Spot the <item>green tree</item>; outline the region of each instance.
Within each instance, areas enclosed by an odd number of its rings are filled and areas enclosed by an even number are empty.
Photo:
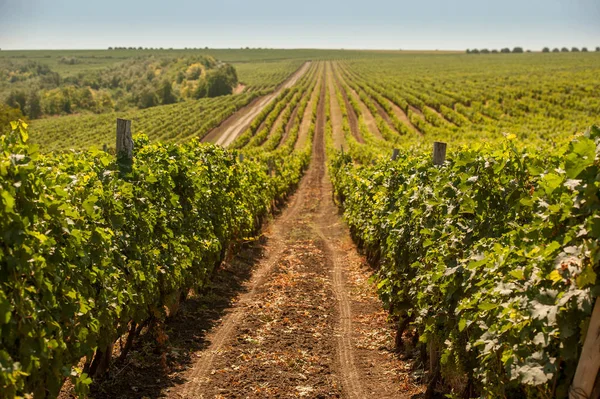
[[[560,50],[557,48],[555,48],[551,51],[554,53],[558,53]]]
[[[502,48],[501,51],[501,53],[510,53],[510,49],[508,48]]]
[[[27,116],[32,119],[36,119],[40,117],[42,113],[41,103],[40,98],[37,92],[34,90],[29,93],[27,100],[26,111]]]
[[[5,101],[8,106],[12,108],[17,108],[24,112],[26,108],[27,96],[25,92],[21,90],[15,90],[11,91]]]
[[[159,98],[161,104],[171,104],[177,102],[177,98],[173,92],[173,90],[171,82],[165,79],[160,86],[157,94]]]
[[[512,53],[522,53],[524,52],[522,47],[515,47],[512,51]]]
[[[572,47],[571,52],[579,52],[579,49],[576,47]]]
[[[580,50],[583,52],[588,52],[588,51],[587,47],[584,47]]]
[[[544,47],[542,50],[543,53],[549,53],[550,51],[551,50],[547,47]]]
[[[567,47],[563,47],[562,49],[561,47],[561,52],[569,52],[569,49]]]
[[[0,103],[0,134],[8,133],[11,129],[10,124],[11,121],[15,121],[21,119],[25,119],[20,109],[18,108],[11,107],[5,104]]]
[[[147,108],[152,107],[158,104],[158,99],[155,91],[150,87],[146,87],[139,93],[138,106],[140,108]]]

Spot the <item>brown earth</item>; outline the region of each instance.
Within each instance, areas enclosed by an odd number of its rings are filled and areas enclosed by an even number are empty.
[[[163,329],[170,339],[161,347],[149,333],[136,343],[125,363],[112,369],[110,377],[93,388],[92,398],[289,398],[403,398],[420,397],[426,388],[413,374],[414,366],[395,355],[393,331],[370,279],[373,272],[356,249],[333,201],[332,186],[327,175],[324,138],[326,85],[324,83],[318,97],[318,111],[311,163],[296,192],[282,211],[265,228],[260,238],[243,246],[230,261],[223,264],[210,286],[184,303],[179,313],[168,320]],[[158,361],[162,355],[166,357],[165,365]]]
[[[246,86],[246,85],[240,83],[234,88],[233,93],[234,94],[240,94],[245,90]]]

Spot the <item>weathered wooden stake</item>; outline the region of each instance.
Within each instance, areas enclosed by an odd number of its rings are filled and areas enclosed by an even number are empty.
[[[395,148],[394,147],[392,154],[391,160],[394,161],[398,158],[399,153],[399,149]]]
[[[597,298],[595,304],[578,364],[572,385],[569,390],[569,399],[591,398],[597,376],[600,369],[600,298]]]
[[[131,132],[131,120],[119,119],[118,117],[117,122],[117,129],[116,150],[117,158],[131,161],[133,157],[133,149],[134,145]]]
[[[441,165],[445,162],[446,150],[447,144],[442,142],[434,142],[433,155],[433,164],[436,165]]]

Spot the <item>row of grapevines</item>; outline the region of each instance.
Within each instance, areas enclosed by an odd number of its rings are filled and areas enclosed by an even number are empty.
[[[296,85],[283,91],[264,108],[245,131],[239,136],[235,140],[232,144],[232,148],[252,147],[256,147],[261,145],[270,133],[271,128],[279,116],[286,108],[291,100],[296,98],[295,102],[300,98],[295,96],[303,91],[314,73],[314,64],[310,72],[304,75]]]
[[[594,298],[600,295],[600,183],[600,129],[593,127],[584,135],[575,136],[566,149],[542,152],[516,145],[514,135],[494,144],[464,146],[450,153],[444,166],[432,166],[429,152],[402,151],[398,159],[355,165],[349,154],[337,154],[330,148],[330,175],[352,233],[371,259],[379,264],[379,294],[398,324],[399,336],[411,333],[441,367],[437,370],[455,394],[465,396],[546,398],[565,397],[579,358]]]
[[[164,317],[165,309],[191,288],[202,288],[230,244],[253,234],[274,200],[281,199],[297,184],[310,156],[310,152],[295,154],[275,152],[240,161],[236,153],[193,140],[180,145],[162,143],[150,144],[146,137],[137,137],[133,165],[128,169],[107,153],[95,150],[42,155],[28,142],[27,125],[15,123],[10,134],[0,137],[0,226],[3,233],[0,241],[0,397],[12,398],[16,395],[32,394],[36,397],[56,396],[64,380],[71,378],[79,394],[85,394],[90,380],[86,371],[75,367],[84,356],[89,361],[108,352],[115,339],[133,326]],[[276,165],[276,173],[270,173],[268,164]]]
[[[32,141],[40,146],[45,152],[70,148],[83,149],[93,147],[101,148],[105,144],[113,147],[114,135],[114,124],[115,118],[121,118],[133,120],[133,134],[142,133],[148,135],[151,139],[166,142],[181,142],[195,137],[201,138],[233,113],[264,93],[258,92],[253,93],[196,100],[126,112],[97,115],[77,115],[43,119],[33,121],[31,128]]]
[[[484,140],[501,140],[505,132],[513,133],[523,140],[535,140],[545,147],[551,147],[554,142],[565,143],[569,136],[596,122],[597,115],[600,110],[600,102],[594,94],[600,87],[597,79],[598,69],[597,57],[586,57],[574,56],[558,61],[549,61],[536,56],[505,60],[501,63],[489,60],[469,60],[460,56],[449,56],[443,57],[391,55],[375,59],[359,58],[338,62],[338,68],[345,79],[362,98],[369,98],[379,104],[400,133],[407,133],[406,123],[400,121],[391,108],[389,102],[399,107],[406,118],[422,133],[426,141],[445,141],[462,144]],[[406,148],[415,145],[414,137],[402,138]]]

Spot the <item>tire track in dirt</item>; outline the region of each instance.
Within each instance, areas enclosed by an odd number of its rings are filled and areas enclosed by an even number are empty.
[[[326,176],[324,136],[325,128],[325,105],[326,85],[323,83],[320,95],[314,140],[312,166],[315,180],[313,184],[318,190],[319,212],[312,229],[319,237],[331,271],[333,283],[332,287],[338,304],[338,335],[336,333],[337,349],[340,377],[347,398],[354,399],[364,398],[361,380],[355,364],[352,340],[352,313],[342,274],[341,259],[340,252],[336,251],[330,242],[333,237],[325,235],[326,226],[337,225],[339,232],[339,217],[331,198],[331,184]]]
[[[296,72],[274,91],[267,95],[254,100],[247,106],[236,112],[217,127],[210,132],[203,138],[202,142],[209,142],[227,147],[247,128],[258,114],[284,90],[293,86],[306,72],[311,64],[309,60],[301,66]]]
[[[349,232],[341,220],[332,198],[332,186],[327,174],[325,147],[325,121],[326,69],[322,70],[322,85],[319,94],[311,163],[288,207],[271,224],[267,230],[266,257],[260,260],[246,292],[207,337],[211,345],[195,354],[196,362],[178,378],[180,384],[167,391],[167,397],[180,399],[203,398],[243,398],[293,397],[361,399],[372,396],[380,398],[408,398],[412,393],[424,391],[413,389],[409,374],[398,371],[407,369],[393,354],[393,336],[385,322],[385,314],[374,292],[368,293],[368,303],[364,301],[364,294],[357,295],[356,278],[349,279],[354,274],[360,275],[363,292],[370,275],[362,258],[351,243]],[[373,336],[382,336],[371,349],[364,349]]]
[[[211,369],[215,359],[220,353],[226,342],[231,339],[233,332],[243,317],[245,309],[251,304],[258,288],[262,285],[273,268],[282,258],[286,246],[285,239],[285,227],[289,220],[297,216],[300,206],[305,202],[306,190],[302,187],[309,183],[309,179],[304,179],[297,192],[292,198],[288,206],[279,217],[279,223],[273,223],[270,228],[268,251],[265,260],[261,261],[260,265],[253,275],[248,287],[248,291],[240,296],[233,310],[223,318],[221,323],[208,338],[211,342],[210,346],[199,355],[187,378],[188,382],[171,393],[170,397],[183,398],[196,398],[201,397],[203,385],[208,381]]]

